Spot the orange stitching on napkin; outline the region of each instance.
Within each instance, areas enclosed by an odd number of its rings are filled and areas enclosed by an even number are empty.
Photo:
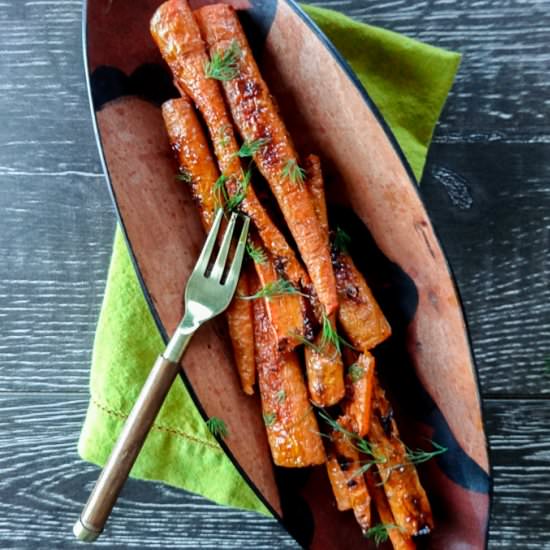
[[[190,441],[204,445],[218,452],[223,452],[219,446],[213,444],[179,430],[179,429],[154,423],[152,429],[169,433]],[[92,396],[91,401],[96,407],[110,416],[114,416],[124,420],[128,418],[128,415],[122,412],[110,408],[100,403],[94,398]]]

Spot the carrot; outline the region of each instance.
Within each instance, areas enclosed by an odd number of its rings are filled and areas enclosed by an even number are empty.
[[[395,521],[387,499],[378,477],[373,470],[369,470],[365,475],[367,486],[371,495],[382,525],[386,526],[388,536],[393,546],[394,550],[414,550],[416,546],[413,540],[402,532],[400,528],[395,525]]]
[[[344,511],[352,509],[349,491],[346,477],[336,457],[332,455],[329,455],[326,465],[328,475],[336,502],[339,511]]]
[[[316,419],[308,400],[306,387],[303,380],[297,355],[293,352],[279,352],[273,326],[266,312],[264,300],[254,300],[254,321],[256,360],[258,371],[258,379],[264,420],[271,451],[275,465],[287,467],[303,467],[325,463],[326,458]]]
[[[343,363],[340,351],[333,341],[328,341],[321,332],[315,339],[312,346],[306,345],[304,350],[308,387],[311,399],[314,404],[321,407],[331,406],[339,402],[345,396],[345,389]],[[329,330],[336,334],[335,319],[335,314],[324,319],[324,323],[330,325]]]
[[[377,380],[375,380],[374,391],[373,410],[368,438],[374,454],[384,459],[377,466],[392,513],[396,524],[400,529],[403,535],[410,537],[421,534],[428,534],[433,528],[434,524],[431,508],[425,491],[421,485],[416,468],[409,460],[406,448],[400,438],[391,406]]]
[[[205,71],[210,61],[192,11],[185,0],[170,0],[159,7],[152,18],[150,26],[151,33],[163,57],[171,69],[178,87],[193,100],[205,120],[219,165],[221,171],[224,176],[224,183],[235,205],[251,218],[264,244],[272,254],[278,265],[282,266],[288,278],[295,284],[308,284],[309,278],[282,234],[274,224],[258,199],[252,186],[249,182],[249,174],[243,170],[238,154],[239,150],[232,123],[224,102],[223,93],[216,79],[206,77]]]
[[[364,437],[369,432],[374,383],[375,363],[374,357],[367,352],[360,355],[354,363],[348,368],[347,383],[348,393],[347,398],[343,405],[343,409],[346,415],[350,418],[353,429],[360,437]]]
[[[304,335],[304,310],[303,297],[297,292],[267,296],[263,298],[266,311],[275,332],[279,351],[289,351],[299,344]],[[251,236],[249,242],[256,252],[254,263],[256,273],[260,281],[261,287],[265,290],[281,281],[271,258],[267,252],[263,250],[257,239]]]
[[[236,77],[222,82],[228,104],[241,135],[246,142],[257,142],[261,139],[263,144],[255,153],[253,157],[260,171],[267,181],[277,201],[306,266],[316,292],[328,316],[337,310],[338,302],[334,274],[331,266],[328,242],[316,220],[314,207],[309,193],[304,184],[303,175],[294,146],[256,64],[244,33],[234,10],[226,5],[219,4],[204,7],[196,12],[201,31],[208,45],[211,57],[220,56],[236,46],[240,55],[236,58]]]
[[[177,157],[182,174],[182,178],[187,180],[190,185],[193,197],[198,205],[203,226],[207,232],[213,221],[217,205],[216,195],[214,191],[214,186],[219,176],[218,168],[212,155],[204,132],[190,100],[186,96],[168,101],[162,105],[162,114],[171,145]]]
[[[336,335],[336,313],[326,317],[321,310],[318,315],[325,329],[325,335],[322,330],[315,339],[312,346],[305,346],[305,359],[309,393],[314,404],[322,407],[334,405],[343,398],[345,391],[343,363],[339,347],[334,342],[327,338],[327,332]],[[328,218],[326,204],[323,179],[319,157],[310,154],[306,159],[305,165],[307,174],[306,186],[311,195],[317,220],[328,243],[329,233]]]
[[[338,319],[353,346],[363,352],[368,351],[386,339],[391,335],[391,328],[365,280],[361,273],[359,272],[350,256],[344,252],[336,252],[333,256],[333,263],[340,305],[338,313]]]
[[[171,145],[177,155],[180,169],[190,185],[192,194],[199,207],[203,227],[208,231],[211,226],[217,205],[214,189],[219,173],[200,123],[190,101],[186,96],[163,103],[162,112]],[[236,364],[244,392],[250,395],[254,394],[255,370],[253,316],[251,304],[235,298],[226,312],[226,316]],[[237,287],[237,294],[248,294],[248,274],[242,271]]]
[[[346,484],[349,494],[349,500],[356,519],[361,528],[365,533],[371,526],[371,498],[362,473],[360,457],[359,453],[354,446],[347,435],[339,431],[333,430],[331,438],[335,455],[341,470],[346,480]],[[337,421],[344,429],[350,431],[352,427],[349,419],[345,417],[341,417]]]

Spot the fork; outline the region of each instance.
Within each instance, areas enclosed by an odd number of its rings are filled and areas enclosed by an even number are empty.
[[[218,209],[213,224],[195,267],[188,280],[185,291],[185,314],[165,350],[157,359],[124,426],[107,462],[100,475],[80,516],[73,528],[74,536],[83,541],[92,542],[100,535],[112,509],[167,394],[179,371],[181,359],[194,333],[202,324],[220,314],[229,306],[234,294],[242,265],[249,225],[249,218],[245,217],[232,262],[227,266],[233,236],[238,216],[234,212],[229,221],[211,270],[209,268],[223,217],[223,210]]]

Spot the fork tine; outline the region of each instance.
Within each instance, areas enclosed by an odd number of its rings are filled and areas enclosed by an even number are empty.
[[[243,226],[241,231],[233,260],[229,269],[225,284],[234,293],[240,273],[244,256],[250,222],[250,218],[245,216]]]
[[[220,281],[224,272],[226,263],[230,248],[232,238],[237,218],[237,214],[233,212],[227,227],[214,265],[211,273],[210,278],[218,282]]]
[[[209,232],[205,243],[195,266],[194,271],[204,274],[207,268],[211,255],[216,243],[223,215],[223,209],[217,209],[213,223]]]

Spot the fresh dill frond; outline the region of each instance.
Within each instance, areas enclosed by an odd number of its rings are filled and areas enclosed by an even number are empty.
[[[179,175],[178,173],[175,177],[176,180],[181,181],[188,184],[192,183],[192,179],[191,174],[187,171],[183,169],[181,169]]]
[[[228,429],[226,423],[221,419],[217,417],[211,417],[205,422],[210,432],[216,437],[222,438],[227,437],[228,433]]]
[[[341,353],[341,346],[343,345],[351,349],[355,349],[352,345],[339,335],[336,329],[331,321],[327,315],[323,311],[322,316],[321,343],[321,349],[326,349],[327,346],[332,345],[336,349],[338,353]]]
[[[242,145],[240,149],[236,154],[237,157],[244,158],[253,157],[258,151],[270,141],[268,138],[260,138],[253,141],[245,141]]]
[[[238,186],[236,192],[226,199],[225,207],[227,211],[231,212],[235,210],[245,199],[248,192],[248,187],[249,187],[252,174],[252,170],[250,167],[246,172],[242,172],[242,179],[238,182]]]
[[[222,81],[229,81],[235,79],[239,74],[239,60],[241,56],[241,51],[239,45],[236,40],[233,40],[230,46],[223,53],[216,52],[211,56],[211,60],[205,64],[204,69],[206,78]]]
[[[392,529],[400,529],[400,527],[394,524],[378,524],[368,529],[364,534],[365,537],[372,539],[377,546],[387,541],[389,537],[389,531]]]
[[[257,264],[265,264],[267,261],[267,255],[264,249],[259,246],[255,246],[252,242],[247,242],[246,250],[251,259]]]
[[[282,403],[284,402],[286,398],[286,394],[285,390],[281,390],[277,392],[276,397],[278,403]]]
[[[300,167],[295,159],[290,159],[286,164],[282,170],[281,175],[291,180],[294,184],[303,185],[306,177],[306,173],[304,169]]]
[[[406,455],[408,460],[413,464],[418,464],[429,461],[436,456],[441,455],[449,450],[445,447],[440,445],[434,441],[430,441],[431,445],[434,447],[434,451],[427,451],[420,449],[413,450],[406,446]]]
[[[221,174],[216,181],[212,189],[212,193],[214,194],[216,205],[218,208],[223,207],[229,198],[227,192],[225,185],[228,178],[223,174]]]
[[[339,227],[337,227],[334,233],[333,241],[333,245],[336,250],[340,252],[347,253],[349,250],[349,246],[351,242],[351,238],[344,230]]]
[[[353,363],[348,369],[348,374],[353,383],[356,383],[362,379],[365,373],[363,367],[357,363]]]
[[[275,422],[277,417],[275,413],[271,412],[267,413],[264,413],[263,416],[264,423],[266,427],[268,427],[272,426]]]
[[[254,300],[254,299],[265,298],[269,300],[274,297],[285,295],[301,294],[289,281],[281,278],[268,283],[255,294],[248,296],[240,296],[241,299]]]
[[[317,353],[320,354],[323,352],[322,348],[316,345],[315,344],[315,343],[301,335],[296,333],[297,332],[293,332],[289,335],[293,338],[297,340],[302,344],[312,349]]]

